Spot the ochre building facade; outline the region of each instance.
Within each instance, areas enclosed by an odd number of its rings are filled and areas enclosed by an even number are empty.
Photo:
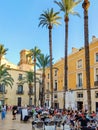
[[[68,90],[66,93],[66,106],[64,106],[68,108],[79,109],[88,109],[87,98],[86,79],[85,60],[85,51],[84,47],[83,47],[79,49],[75,48],[72,48],[72,52],[68,57]],[[90,57],[90,72],[91,90],[91,94],[92,110],[97,111],[98,111],[98,38],[94,37],[92,37],[92,41],[89,45]],[[54,95],[53,97],[54,107],[63,108],[63,103],[64,103],[63,99],[64,99],[63,95],[64,91],[64,60],[63,58],[57,62],[53,65],[53,85],[54,89],[53,93]],[[50,77],[50,71],[48,67],[46,70],[46,104],[51,106],[51,94]]]

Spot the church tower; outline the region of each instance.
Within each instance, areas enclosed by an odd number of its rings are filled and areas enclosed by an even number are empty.
[[[34,68],[32,57],[30,56],[27,57],[27,54],[29,54],[29,50],[22,50],[20,53],[20,57],[19,68],[24,70],[28,70],[26,71],[31,70]]]

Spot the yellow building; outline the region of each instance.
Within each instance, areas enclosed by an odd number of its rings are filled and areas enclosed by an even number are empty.
[[[87,102],[87,98],[86,81],[85,64],[85,51],[83,47],[79,49],[75,48],[72,48],[72,52],[68,57],[68,90],[66,93],[66,107],[68,108],[72,107],[70,108],[77,109],[75,108],[82,109],[82,108],[87,109],[88,107]],[[91,89],[91,94],[92,106],[92,110],[98,111],[98,37],[97,39],[94,35],[92,38],[92,41],[89,46],[90,52],[90,71]],[[57,69],[53,69],[53,75],[54,97],[54,107],[64,108],[63,107],[63,96],[64,78],[64,59],[59,60],[61,61],[56,62],[53,66],[53,68],[59,68]],[[50,68],[46,69],[46,90],[49,89],[51,92],[50,88],[49,73],[50,73],[49,69]],[[49,105],[52,105],[48,103],[50,102],[51,104],[51,93],[48,93],[48,91],[46,91],[46,103]]]
[[[6,65],[9,69],[10,67],[9,72],[13,78],[14,80],[14,82],[11,90],[10,86],[6,87],[5,85],[5,89],[3,94],[2,86],[0,86],[0,100],[1,102],[5,102],[5,104],[12,105],[10,106],[15,105],[22,106],[26,104],[27,106],[29,103],[29,90],[28,85],[27,83],[23,84],[21,84],[19,83],[19,79],[22,79],[22,77],[26,77],[26,72],[31,70],[32,72],[34,69],[34,67],[33,62],[30,56],[28,59],[26,56],[27,55],[29,51],[27,50],[22,50],[20,53],[20,61],[18,65],[15,65],[11,63],[4,57],[2,58],[1,63],[2,64],[6,64]],[[30,104],[34,105],[34,87],[33,85],[32,96],[31,94]],[[39,97],[38,99],[39,95],[39,84],[38,82],[36,85],[37,87],[38,85],[37,90],[37,95],[36,93],[37,100],[36,98],[37,102],[37,106],[39,103]],[[41,75],[37,74],[37,78],[38,77]]]

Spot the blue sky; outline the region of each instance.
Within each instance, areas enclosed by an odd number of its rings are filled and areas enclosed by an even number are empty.
[[[40,27],[38,27],[40,14],[44,11],[53,7],[55,11],[59,11],[59,7],[52,1],[54,0],[0,0],[0,43],[4,44],[5,48],[9,49],[7,53],[6,58],[11,62],[15,64],[19,63],[20,56],[19,54],[21,50],[26,49],[31,49],[35,47],[36,46],[41,49],[44,54],[49,54],[49,46],[48,29]],[[69,18],[69,38],[68,53],[72,53],[71,52],[72,47],[80,48],[80,47],[84,46],[84,29],[83,24],[84,26],[84,21],[83,16],[84,18],[82,5],[82,1],[74,10],[78,12],[80,14],[81,18],[74,16],[70,15]],[[60,19],[61,25],[59,26],[54,26],[52,35],[53,39],[53,54],[54,62],[59,60],[62,57],[64,57],[64,34],[65,26],[63,18],[64,19],[64,14],[60,12],[60,16],[62,17],[61,21]],[[94,34],[97,38],[98,36],[98,0],[90,0],[89,15],[89,41],[91,41],[92,37]]]

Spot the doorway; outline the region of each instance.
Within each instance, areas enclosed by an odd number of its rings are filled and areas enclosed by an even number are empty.
[[[21,106],[21,101],[22,101],[21,97],[18,97],[18,101],[17,105],[20,106]]]
[[[59,103],[54,102],[56,103],[54,103],[54,108],[60,109],[59,108]]]
[[[77,104],[77,108],[78,110],[82,110],[83,108],[83,102],[82,101],[78,101]]]
[[[31,107],[32,103],[32,98],[30,98],[29,104]]]
[[[96,112],[98,112],[98,102],[96,102]]]

